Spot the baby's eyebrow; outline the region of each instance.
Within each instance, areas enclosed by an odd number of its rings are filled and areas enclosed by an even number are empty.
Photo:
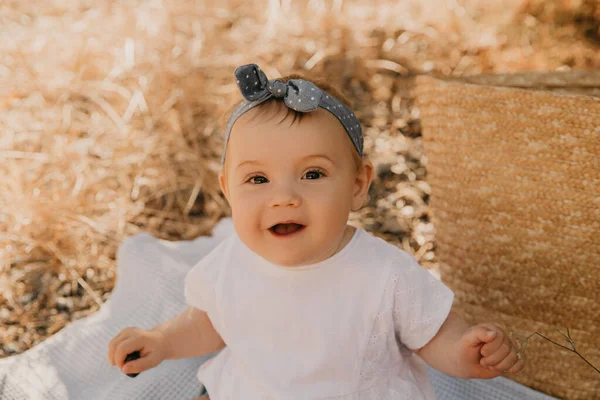
[[[321,158],[325,159],[330,162],[330,163],[335,165],[335,163],[330,157],[325,154],[310,154],[312,155],[308,155],[300,159],[298,162],[299,163],[303,162],[309,159],[316,158]]]
[[[262,163],[258,161],[254,160],[247,160],[237,165],[236,168],[237,169],[245,165],[262,165]]]
[[[298,163],[304,162],[304,161],[315,158],[319,158],[324,159],[328,161],[332,164],[335,165],[335,163],[330,157],[325,154],[312,154],[302,157],[299,161],[298,159]],[[245,165],[257,165],[259,166],[264,164],[260,161],[256,160],[246,160],[237,165],[236,168],[237,169]]]

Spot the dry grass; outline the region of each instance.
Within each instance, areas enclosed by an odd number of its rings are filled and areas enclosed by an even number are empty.
[[[215,181],[222,144],[219,117],[239,97],[232,74],[236,65],[255,61],[272,77],[298,71],[324,77],[351,99],[365,128],[365,149],[379,173],[371,191],[369,204],[351,217],[356,223],[415,254],[424,266],[435,268],[433,227],[429,221],[427,181],[417,109],[411,105],[411,76],[428,73],[460,76],[485,72],[600,68],[597,25],[600,20],[595,0],[541,2],[516,0],[491,2],[486,0],[328,1],[181,1],[168,3],[154,0],[123,1],[11,1],[0,1],[0,173],[0,357],[20,353],[66,326],[69,322],[94,312],[109,296],[115,281],[115,251],[124,238],[143,230],[168,240],[189,239],[209,233],[215,222],[229,211]]]

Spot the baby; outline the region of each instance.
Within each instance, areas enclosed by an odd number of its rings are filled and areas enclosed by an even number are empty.
[[[153,368],[164,360],[205,355],[222,350],[200,367],[197,376],[208,393],[195,399],[231,399],[435,399],[423,361],[443,373],[463,378],[493,378],[506,372],[517,373],[526,362],[503,330],[492,323],[469,326],[452,310],[453,292],[419,265],[412,255],[348,223],[349,212],[359,209],[365,201],[373,176],[373,167],[363,156],[362,128],[341,94],[327,84],[291,77],[269,80],[259,67],[251,63],[236,69],[237,83],[245,99],[232,113],[226,127],[226,141],[219,178],[221,188],[231,207],[235,233],[224,240],[190,270],[185,281],[185,296],[189,309],[150,330],[127,327],[109,343],[108,360],[128,375]],[[141,358],[125,363],[127,355],[138,350]]]

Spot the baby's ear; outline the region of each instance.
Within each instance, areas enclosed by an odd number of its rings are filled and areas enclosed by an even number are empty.
[[[367,198],[368,193],[373,177],[373,167],[369,160],[364,160],[361,169],[357,172],[355,183],[355,187],[352,204],[352,210],[355,211],[361,208],[364,204]]]
[[[225,196],[228,202],[229,202],[229,194],[227,188],[227,180],[224,173],[223,168],[222,168],[219,173],[218,178],[221,190]]]

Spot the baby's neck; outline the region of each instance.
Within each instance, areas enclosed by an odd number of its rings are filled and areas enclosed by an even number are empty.
[[[338,253],[339,252],[349,243],[353,236],[356,229],[356,228],[350,225],[346,225],[342,238],[338,247],[335,251],[331,256]]]

